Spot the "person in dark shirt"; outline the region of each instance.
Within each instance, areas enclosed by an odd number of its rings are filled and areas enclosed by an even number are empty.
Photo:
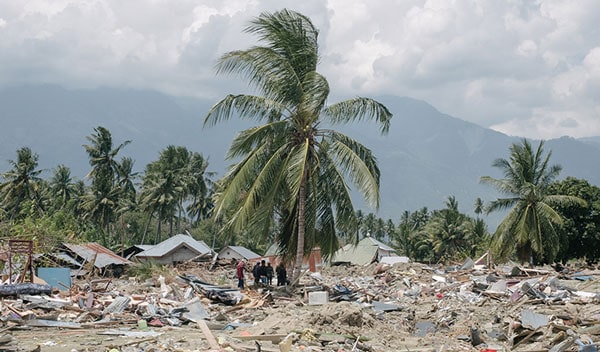
[[[261,264],[258,269],[258,275],[262,283],[265,284],[267,283],[267,269],[265,260],[261,260]]]
[[[284,264],[282,262],[276,267],[277,281],[277,285],[279,286],[283,286],[287,284],[287,272]]]
[[[254,279],[254,285],[257,286],[258,286],[260,278],[259,271],[260,267],[260,263],[258,262],[257,261],[254,267],[253,266],[253,271],[252,271]]]
[[[274,270],[270,262],[267,264],[266,271],[267,283],[268,285],[272,285],[272,281],[274,274]]]

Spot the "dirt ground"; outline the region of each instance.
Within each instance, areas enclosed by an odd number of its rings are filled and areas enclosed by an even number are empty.
[[[364,267],[348,266],[326,268],[318,274],[305,275],[296,290],[279,287],[250,288],[243,291],[243,299],[236,305],[225,304],[221,301],[204,297],[190,289],[190,284],[176,275],[189,274],[208,282],[232,287],[236,284],[233,268],[223,267],[208,272],[206,264],[189,264],[175,269],[169,277],[139,282],[134,278],[126,278],[112,281],[106,292],[96,294],[99,301],[107,297],[124,296],[134,298],[124,311],[104,316],[102,325],[94,326],[94,319],[80,319],[87,313],[81,309],[30,310],[39,319],[52,317],[59,321],[84,321],[78,328],[32,327],[25,324],[14,325],[5,318],[0,339],[10,340],[1,351],[112,351],[266,351],[519,351],[578,351],[593,352],[600,333],[600,307],[597,303],[600,287],[596,270],[586,268],[585,279],[544,268],[515,275],[505,275],[509,270],[449,269],[414,263],[390,266],[372,265]],[[139,325],[141,320],[151,325],[151,319],[140,319],[149,305],[172,310],[195,296],[200,298],[208,316],[204,321],[210,332],[208,337],[199,323],[183,319],[172,326],[163,322],[163,327]],[[329,302],[323,305],[310,305],[309,292],[328,292]],[[1,305],[23,313],[27,306],[19,306],[19,300],[4,300]]]

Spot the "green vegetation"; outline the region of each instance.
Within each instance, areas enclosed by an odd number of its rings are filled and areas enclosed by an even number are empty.
[[[459,211],[458,204],[453,196],[449,196],[445,204],[446,208],[429,212],[426,207],[414,212],[404,212],[401,217],[400,222],[394,234],[394,241],[399,249],[407,256],[417,261],[438,262],[460,261],[466,258],[480,255],[486,251],[489,243],[489,235],[486,224],[480,219],[475,219]]]
[[[555,209],[564,219],[563,225],[560,230],[560,247],[556,256],[557,259],[563,262],[573,258],[578,258],[583,259],[591,263],[597,262],[600,258],[600,210],[600,187],[589,184],[589,181],[568,177],[565,180],[551,184],[548,190],[548,194],[574,196],[584,200],[586,204],[577,203],[573,204],[559,204]]]
[[[135,276],[138,280],[142,281],[153,278],[157,278],[160,276],[162,276],[169,281],[173,281],[173,270],[167,266],[159,264],[155,262],[151,261],[144,261],[146,262],[134,263],[128,270],[128,274],[131,276]]]
[[[559,235],[564,220],[554,207],[585,206],[585,201],[575,196],[567,195],[550,194],[549,189],[552,183],[557,177],[561,170],[560,165],[550,165],[551,152],[544,155],[543,142],[539,143],[538,147],[535,151],[525,138],[520,144],[513,144],[510,148],[510,159],[501,158],[494,161],[493,166],[500,168],[505,178],[497,179],[487,176],[482,177],[481,181],[492,185],[507,196],[490,202],[487,208],[487,213],[498,210],[510,209],[509,213],[497,228],[492,241],[492,251],[495,260],[505,260],[517,249],[519,259],[522,263],[541,262],[550,262],[554,260],[560,248]]]

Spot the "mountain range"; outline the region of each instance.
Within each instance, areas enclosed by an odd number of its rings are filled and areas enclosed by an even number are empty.
[[[74,176],[82,180],[90,169],[87,155],[83,147],[95,127],[102,126],[110,129],[115,145],[130,139],[130,144],[121,151],[121,156],[131,156],[136,162],[134,171],[143,171],[146,164],[157,159],[160,151],[168,145],[180,145],[201,153],[209,160],[209,170],[223,176],[229,163],[224,158],[230,143],[237,132],[252,125],[249,121],[234,119],[213,127],[203,127],[203,120],[207,110],[217,101],[169,96],[155,91],[124,90],[109,88],[86,90],[69,90],[53,85],[8,87],[0,89],[0,173],[11,169],[8,160],[16,159],[16,150],[26,145],[39,155],[40,167],[47,171],[41,177],[50,178],[52,168],[60,164],[70,167]],[[471,213],[476,197],[488,201],[499,196],[493,188],[479,183],[480,176],[502,177],[498,170],[493,168],[491,163],[497,158],[507,158],[510,144],[520,141],[520,137],[506,135],[440,112],[426,102],[405,97],[379,96],[374,98],[386,105],[394,115],[388,135],[381,135],[374,124],[364,122],[341,127],[342,131],[370,148],[378,159],[381,172],[381,203],[377,216],[397,222],[403,210],[413,211],[422,208],[441,209],[449,196],[455,196],[462,212]],[[562,165],[561,179],[568,176],[586,179],[594,185],[600,185],[600,137],[579,139],[563,137],[546,141],[545,149],[552,152],[551,163]],[[368,213],[376,210],[367,208],[357,197],[357,207]],[[498,216],[485,219],[493,228],[498,222]]]

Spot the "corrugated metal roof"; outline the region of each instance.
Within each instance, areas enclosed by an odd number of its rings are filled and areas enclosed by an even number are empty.
[[[383,250],[390,251],[395,251],[395,249],[383,243],[372,237],[368,236],[358,242],[358,246],[365,244],[376,245],[381,249]]]
[[[57,253],[52,255],[59,259],[64,261],[75,266],[80,266],[82,265],[69,255],[65,253]]]
[[[227,246],[221,250],[219,254],[223,253],[225,250],[229,249],[234,251],[239,254],[244,258],[249,260],[250,259],[260,258],[261,256],[258,254],[242,246]]]
[[[110,265],[128,265],[132,263],[124,258],[117,255],[108,249],[96,243],[75,244],[63,243],[63,245],[74,253],[88,262],[94,260],[94,266],[100,269]]]
[[[164,256],[185,245],[200,255],[210,253],[213,251],[202,241],[196,240],[188,235],[182,234],[178,234],[146,250],[135,255],[135,257],[152,257],[159,258]]]

